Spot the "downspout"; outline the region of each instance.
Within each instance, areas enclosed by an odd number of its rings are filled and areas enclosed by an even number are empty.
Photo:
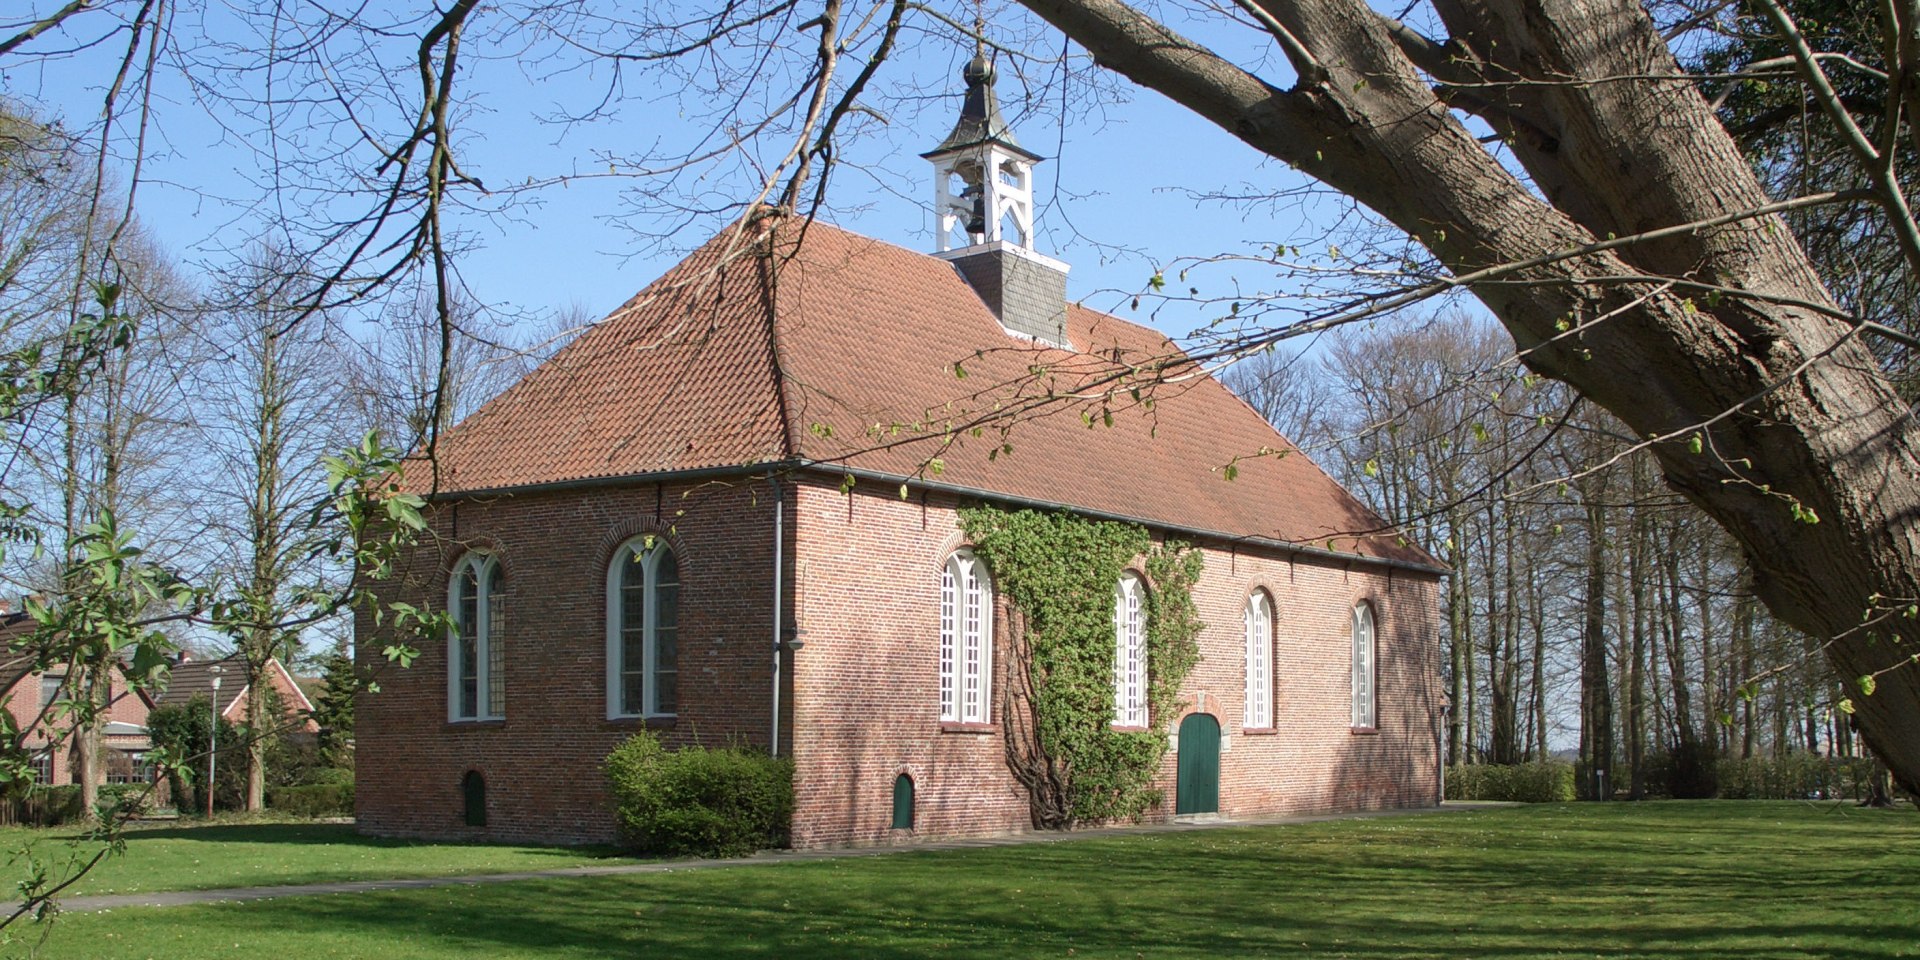
[[[773,557],[772,655],[772,703],[770,755],[779,757],[781,705],[783,633],[782,625],[783,621],[784,497],[776,475],[770,471],[767,476],[774,492]]]

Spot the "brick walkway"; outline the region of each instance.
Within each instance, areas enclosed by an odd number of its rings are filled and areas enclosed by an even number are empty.
[[[1097,837],[1179,832],[1236,827],[1278,825],[1467,811],[1508,805],[1492,803],[1450,802],[1440,807],[1343,814],[1329,814],[1235,820],[1215,819],[1058,832],[1021,833],[994,837],[854,848],[766,852],[743,858],[637,862],[494,874],[342,882],[72,897],[59,901],[63,912],[91,912],[132,907],[159,907],[291,897],[501,883],[539,879],[647,874],[888,855],[905,852],[973,849],[1075,841]]]

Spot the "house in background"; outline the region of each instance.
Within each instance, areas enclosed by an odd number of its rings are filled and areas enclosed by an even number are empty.
[[[253,689],[244,680],[245,662],[236,655],[218,659],[196,660],[183,652],[170,668],[168,680],[163,690],[154,697],[154,706],[183,706],[197,697],[204,697],[217,709],[222,719],[235,724],[246,722]],[[277,657],[267,663],[265,676],[281,705],[282,712],[290,726],[288,732],[298,735],[313,735],[319,730],[311,718],[313,707],[304,690]],[[222,680],[216,695],[213,681],[216,676]]]
[[[147,726],[148,715],[157,707],[185,705],[200,695],[218,707],[223,718],[234,723],[244,722],[251,694],[238,659],[192,660],[184,653],[170,668],[168,680],[159,692],[135,687],[117,666],[110,681],[103,715],[101,784],[144,784],[152,781],[153,771],[146,754],[152,747]],[[28,671],[5,694],[7,710],[26,735],[24,743],[33,756],[37,783],[63,785],[80,782],[70,722],[61,715],[56,703],[70,694],[70,683],[65,670]],[[312,704],[278,658],[270,661],[267,675],[279,698],[293,734],[313,735],[318,730],[311,718]],[[5,612],[6,604],[0,602],[0,644],[9,645],[31,633],[36,624],[23,613]],[[217,675],[224,678],[216,700],[212,680]],[[20,669],[26,669],[26,661],[16,660]]]
[[[36,782],[51,785],[79,783],[79,770],[70,721],[63,717],[57,704],[71,694],[71,686],[65,670],[27,671],[11,689],[1,693],[16,725],[26,733],[24,744],[33,756]],[[152,748],[145,722],[155,703],[145,691],[135,688],[118,668],[110,676],[102,727],[101,783],[118,784],[149,783],[153,770],[145,755]],[[9,611],[10,604],[0,603],[0,643],[7,648],[33,631],[36,623],[25,614]],[[16,660],[20,667],[5,670],[8,677],[27,666],[28,661]]]
[[[1149,817],[1261,815],[1438,804],[1442,726],[1437,589],[1444,568],[1385,524],[1158,332],[1067,302],[1065,265],[1033,249],[1033,154],[1019,146],[994,105],[991,64],[975,58],[960,123],[931,154],[941,232],[931,256],[772,211],[720,235],[439,441],[436,461],[413,463],[405,483],[429,496],[430,538],[403,561],[384,598],[452,612],[457,628],[358,704],[357,821],[379,835],[559,842],[607,842],[616,832],[599,765],[612,748],[638,730],[657,730],[670,746],[746,741],[793,759],[795,847],[1012,832],[1029,827],[1029,801],[1007,765],[1008,606],[961,531],[956,511],[968,502],[1056,510],[1144,525],[1155,538],[1192,542],[1206,562],[1193,596],[1205,628],[1175,716],[1147,716],[1142,605],[1152,585],[1137,568],[1115,582],[1114,724],[1166,732],[1173,746],[1158,779],[1167,801]],[[362,608],[356,627],[362,666],[373,670],[391,636]],[[1127,376],[1172,357],[1172,376],[1133,399]]]

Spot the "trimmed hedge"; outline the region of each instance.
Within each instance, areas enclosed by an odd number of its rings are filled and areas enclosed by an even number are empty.
[[[1718,764],[1719,796],[1728,799],[1862,799],[1866,797],[1875,772],[1873,761],[1866,758],[1831,757],[1805,752],[1798,752],[1775,758],[1725,759]]]
[[[316,817],[349,816],[354,812],[354,785],[351,781],[268,788],[266,795],[266,807],[273,811],[293,816]]]
[[[608,756],[603,767],[614,803],[616,820],[622,837],[635,851],[673,856],[725,857],[788,844],[793,803],[792,763],[740,745],[711,749],[697,746],[668,751],[653,732],[642,732],[623,743]]]
[[[1572,801],[1575,797],[1573,765],[1564,762],[1551,761],[1511,765],[1461,765],[1448,767],[1445,774],[1445,798],[1449,800],[1484,800],[1532,803]]]

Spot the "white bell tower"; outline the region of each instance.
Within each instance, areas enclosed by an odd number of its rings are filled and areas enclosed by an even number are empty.
[[[939,146],[922,156],[935,166],[935,209],[938,220],[936,252],[945,253],[956,248],[1005,241],[1029,251],[1033,250],[1033,165],[1043,158],[1021,147],[1001,116],[994,90],[994,68],[982,50],[966,65],[962,76],[968,84],[960,118],[951,132]]]
[[[981,49],[962,71],[967,87],[959,121],[938,147],[922,156],[933,164],[935,176],[936,256],[951,263],[1009,334],[1050,346],[1068,348],[1066,287],[1069,265],[1035,251],[1033,167],[1043,158],[1019,145],[1000,113],[993,87],[994,69]]]

